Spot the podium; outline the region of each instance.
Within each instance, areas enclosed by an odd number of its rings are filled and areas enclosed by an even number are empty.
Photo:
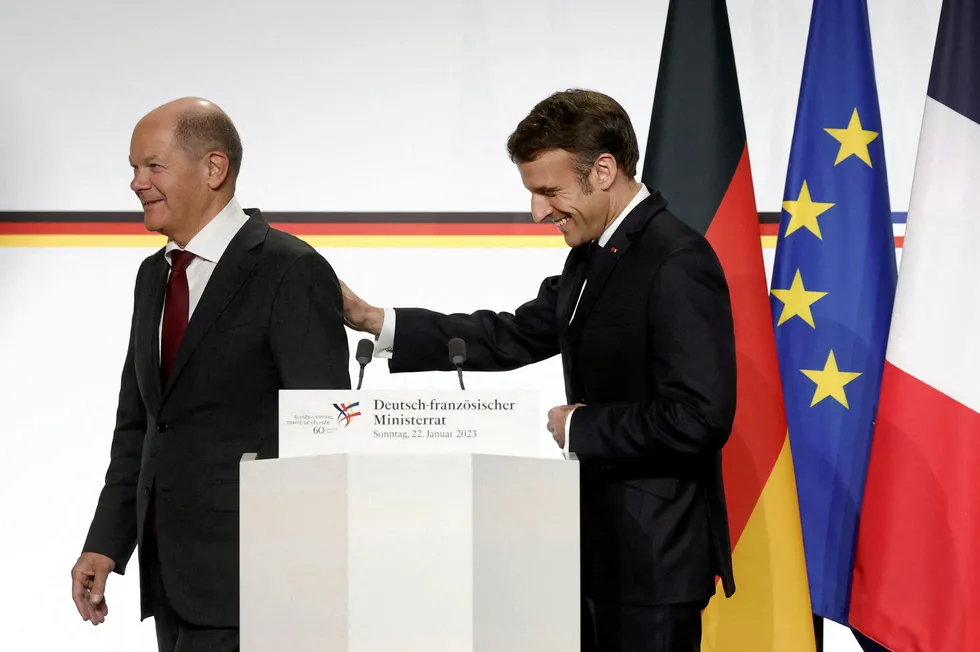
[[[569,652],[580,650],[579,479],[577,462],[541,456],[539,438],[543,417],[535,392],[293,390],[280,392],[280,458],[265,460],[242,457],[240,480],[241,649],[245,652],[271,651],[392,652]]]

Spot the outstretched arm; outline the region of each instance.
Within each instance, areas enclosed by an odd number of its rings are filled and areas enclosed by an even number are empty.
[[[421,308],[384,309],[384,320],[376,346],[379,355],[390,358],[388,367],[392,373],[416,371],[448,371],[454,368],[449,358],[447,344],[450,339],[461,337],[467,344],[467,358],[463,369],[477,371],[505,371],[532,364],[556,355],[560,352],[556,313],[559,277],[553,275],[542,282],[537,296],[519,307],[514,313],[479,310],[468,314],[462,313],[444,314]]]

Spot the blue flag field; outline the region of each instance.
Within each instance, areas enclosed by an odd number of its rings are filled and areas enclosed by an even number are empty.
[[[846,625],[858,525],[896,284],[897,268],[884,148],[866,2],[862,0],[814,0],[775,255],[770,297],[798,491],[812,609],[817,615]]]

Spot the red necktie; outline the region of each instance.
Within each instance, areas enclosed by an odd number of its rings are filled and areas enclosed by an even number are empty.
[[[172,250],[171,255],[171,270],[167,286],[162,330],[161,347],[161,374],[162,382],[166,383],[172,368],[175,357],[189,320],[189,294],[186,269],[194,257],[192,253],[180,250]]]

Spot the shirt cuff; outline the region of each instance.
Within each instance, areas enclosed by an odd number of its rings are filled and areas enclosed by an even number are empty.
[[[395,328],[395,309],[383,308],[384,313],[383,322],[381,331],[376,339],[375,350],[375,357],[391,359],[393,354],[393,348]]]
[[[570,427],[572,415],[577,408],[574,408],[567,413],[565,422],[564,431],[565,436],[564,440],[564,446],[562,450],[566,457],[568,456],[570,448]]]

